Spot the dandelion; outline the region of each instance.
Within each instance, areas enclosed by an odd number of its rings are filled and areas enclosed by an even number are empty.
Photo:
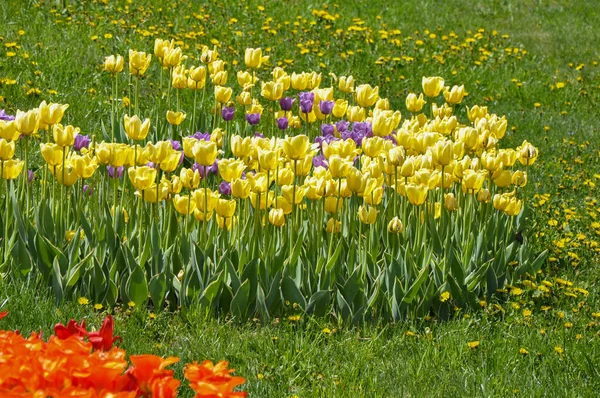
[[[79,297],[78,299],[78,303],[81,305],[87,305],[89,304],[89,300],[85,297]]]

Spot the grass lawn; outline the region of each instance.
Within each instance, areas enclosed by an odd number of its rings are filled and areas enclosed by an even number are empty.
[[[116,318],[116,333],[121,335],[128,354],[149,353],[180,356],[182,362],[174,366],[181,379],[183,363],[205,359],[228,359],[238,374],[248,378],[243,388],[258,397],[406,396],[595,396],[600,387],[600,206],[597,186],[600,182],[600,65],[600,14],[595,1],[542,0],[436,1],[401,2],[348,0],[344,2],[288,1],[193,2],[185,1],[66,1],[70,6],[64,11],[61,1],[7,0],[0,2],[0,107],[9,113],[37,106],[42,99],[70,104],[67,122],[80,126],[83,132],[98,135],[110,116],[110,80],[100,67],[105,56],[134,48],[151,52],[155,37],[180,39],[187,53],[195,53],[199,44],[218,45],[223,56],[242,62],[245,47],[262,47],[272,60],[293,72],[319,70],[329,84],[328,73],[354,76],[357,81],[376,83],[395,109],[403,110],[406,93],[420,91],[422,76],[444,76],[449,84],[465,84],[470,104],[483,104],[508,119],[507,145],[515,146],[526,139],[539,148],[540,158],[529,171],[527,207],[532,211],[524,233],[538,252],[550,248],[550,256],[540,272],[480,303],[481,309],[457,315],[453,320],[417,319],[395,324],[350,326],[338,324],[332,317],[279,318],[266,324],[208,319],[194,309],[153,313],[139,307],[108,309]],[[97,328],[108,310],[69,301],[56,306],[51,291],[24,282],[0,286],[0,309],[11,312],[1,323],[3,329],[19,329],[24,335],[41,328],[47,336],[55,323],[84,318]]]

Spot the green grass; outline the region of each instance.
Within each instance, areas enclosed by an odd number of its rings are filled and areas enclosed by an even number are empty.
[[[264,11],[257,10],[258,2],[249,1],[233,5],[211,2],[201,8],[179,0],[159,13],[153,1],[138,1],[126,15],[124,0],[110,6],[90,1],[51,13],[57,1],[7,1],[0,4],[3,27],[0,31],[0,79],[16,80],[15,84],[0,83],[0,95],[8,112],[37,106],[42,99],[70,103],[67,122],[80,126],[85,133],[100,134],[101,120],[108,121],[110,83],[99,67],[105,55],[125,52],[131,47],[152,52],[153,38],[179,36],[194,54],[195,45],[217,39],[222,43],[221,52],[228,58],[242,59],[245,46],[269,47],[272,61],[294,59],[289,71],[319,70],[326,73],[353,74],[357,80],[379,84],[394,106],[401,110],[406,92],[419,90],[422,75],[442,75],[452,84],[466,84],[470,104],[483,103],[499,115],[506,114],[511,128],[506,144],[513,146],[526,139],[540,147],[540,158],[530,173],[529,191],[534,212],[526,232],[538,250],[551,247],[551,259],[534,281],[565,279],[588,291],[589,295],[554,286],[548,295],[537,296],[524,285],[524,295],[498,298],[505,315],[488,302],[487,308],[448,322],[417,320],[395,325],[340,328],[329,319],[282,320],[268,325],[230,323],[205,319],[192,311],[159,314],[151,321],[146,310],[118,311],[116,327],[129,354],[150,353],[181,356],[182,361],[227,359],[248,381],[244,387],[254,396],[277,397],[348,396],[508,396],[513,395],[594,396],[600,386],[600,339],[594,313],[600,312],[599,259],[600,224],[594,224],[600,213],[596,184],[600,183],[598,107],[600,103],[599,31],[600,19],[595,1],[419,1],[399,5],[385,1],[329,3],[328,12],[341,14],[331,27],[310,13],[323,5],[313,1],[268,2]],[[23,285],[3,287],[1,303],[11,314],[1,322],[6,329],[19,328],[24,334],[42,328],[47,336],[53,324],[89,316],[89,323],[97,327],[103,314],[71,302],[55,306],[49,294]],[[443,64],[430,58],[440,53],[439,37],[454,30],[462,39],[481,28],[499,33],[488,40],[493,60],[475,67],[478,49],[461,57],[447,55]],[[404,45],[396,48],[377,38],[383,23],[387,29],[401,29]],[[331,31],[350,27],[358,16],[371,31],[333,37]],[[495,62],[506,47],[526,49],[526,55]],[[392,57],[417,54],[414,63],[389,61],[377,66],[379,56]],[[412,44],[427,29],[439,36],[420,48]],[[20,48],[9,58],[5,45],[14,41]],[[268,17],[276,35],[261,29]],[[305,43],[311,52],[302,56],[296,43]],[[144,38],[132,26],[157,33]],[[200,31],[206,35],[188,39],[183,34]],[[191,13],[210,14],[208,20],[197,19]],[[478,349],[468,349],[467,342],[480,341]],[[335,333],[325,334],[323,328],[338,329]],[[26,94],[33,86],[40,94]],[[296,10],[302,18],[295,27]],[[563,81],[565,88],[550,88]],[[529,351],[528,355],[519,354],[520,347]],[[565,349],[559,355],[554,347]],[[356,53],[342,58],[350,50]]]

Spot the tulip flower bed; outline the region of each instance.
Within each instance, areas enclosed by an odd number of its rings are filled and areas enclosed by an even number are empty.
[[[201,305],[209,312],[242,319],[258,316],[264,319],[291,311],[333,315],[350,322],[378,319],[398,320],[432,313],[446,318],[456,306],[469,306],[528,273],[536,274],[546,254],[534,256],[520,234],[527,170],[539,156],[536,148],[526,140],[517,149],[501,148],[508,121],[477,105],[464,107],[464,86],[446,86],[443,77],[422,77],[422,92],[407,95],[405,117],[380,95],[379,87],[355,83],[353,76],[323,76],[315,72],[289,73],[277,66],[267,74],[261,66],[269,61],[260,48],[245,49],[244,68],[232,70],[215,49],[204,47],[199,56],[200,66],[184,66],[184,52],[171,41],[155,40],[154,55],[129,50],[127,78],[122,77],[126,61],[119,55],[106,57],[103,67],[112,84],[111,118],[101,135],[83,136],[77,127],[60,124],[69,105],[46,103],[0,122],[1,167],[4,185],[2,272],[14,278],[28,278],[52,286],[58,299],[82,296],[107,304],[132,302],[139,306],[149,301],[153,307]],[[133,99],[122,112],[115,99],[118,87],[125,83]],[[159,78],[159,92],[147,92],[149,69],[153,64]],[[234,87],[226,86],[229,74],[236,73],[239,93],[233,102]],[[13,158],[18,144],[23,161]]]
[[[69,321],[68,325],[56,324],[54,334],[46,341],[42,339],[41,333],[33,333],[27,338],[16,332],[0,330],[0,368],[2,375],[0,379],[0,394],[11,397],[32,396],[143,397],[175,397],[181,382],[173,377],[174,371],[166,368],[180,360],[176,357],[163,358],[153,355],[136,355],[129,358],[132,365],[128,367],[125,350],[112,345],[122,339],[113,335],[114,322],[109,314],[99,330],[91,332],[86,329],[85,322]],[[195,362],[185,366],[184,373],[196,397],[247,397],[247,392],[233,392],[237,386],[245,382],[245,378],[232,376],[233,371],[224,360],[215,365],[208,360],[199,364]],[[0,319],[8,314],[3,312]]]

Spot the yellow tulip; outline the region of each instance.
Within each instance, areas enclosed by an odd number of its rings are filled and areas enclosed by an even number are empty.
[[[219,166],[218,171],[221,176],[225,181],[230,182],[235,179],[241,178],[243,172],[245,168],[245,166],[243,162],[239,160],[229,159],[223,159],[219,161]]]
[[[188,77],[186,74],[187,72],[188,71],[180,67],[177,68],[173,69],[173,72],[171,78],[172,78],[172,82],[171,84],[173,88],[178,89],[184,89],[188,87]]]
[[[19,138],[20,134],[17,130],[16,125],[14,121],[8,121],[0,120],[0,137],[8,141],[14,141]]]
[[[179,65],[181,61],[182,55],[182,50],[179,46],[175,48],[165,48],[162,61],[162,66],[172,68]]]
[[[283,151],[288,158],[292,160],[299,160],[304,158],[308,152],[310,147],[310,142],[308,136],[304,135],[297,135],[292,137],[286,137],[286,139],[282,141],[282,147]]]
[[[400,120],[393,115],[386,112],[375,112],[372,121],[372,131],[374,135],[381,137],[387,136],[391,134],[394,128],[396,128]]]
[[[15,142],[13,141],[8,141],[3,138],[0,138],[0,161],[4,161],[12,159],[14,155],[15,149]]]
[[[346,114],[348,121],[353,122],[351,123],[359,122],[363,122],[365,119],[365,109],[359,106],[351,106],[347,108]]]
[[[354,86],[355,82],[353,76],[340,76],[339,80],[338,85],[339,90],[345,93],[350,93],[354,92]]]
[[[302,186],[285,185],[281,187],[282,196],[290,203],[295,204],[301,204],[304,199],[306,192],[306,187]],[[295,195],[293,194],[295,190]]]
[[[477,201],[481,202],[482,203],[489,203],[491,200],[491,195],[488,189],[486,188],[482,189],[477,193]]]
[[[237,79],[238,83],[242,89],[246,90],[249,89],[255,84],[256,80],[250,72],[246,71],[238,71],[237,74]]]
[[[196,203],[197,209],[204,213],[212,212],[215,208],[219,199],[220,195],[217,191],[213,191],[208,189],[199,188],[192,192],[192,194]]]
[[[379,86],[373,87],[368,84],[361,84],[356,89],[355,97],[357,102],[361,107],[366,108],[373,106],[379,98]]]
[[[329,196],[324,199],[324,209],[327,213],[332,214],[336,214],[341,210],[343,206],[344,200],[343,198],[339,198],[336,196]]]
[[[214,85],[217,86],[223,86],[227,84],[228,76],[228,72],[224,70],[222,70],[210,75],[211,80]]]
[[[390,110],[390,104],[389,99],[385,98],[379,98],[375,104],[375,109],[380,110]]]
[[[451,212],[458,210],[458,202],[453,193],[446,193],[444,199],[444,205],[445,209]]]
[[[124,65],[124,58],[120,55],[112,55],[105,57],[105,60],[103,64],[103,70],[109,72],[113,74],[121,73],[123,69]]]
[[[53,136],[55,143],[61,146],[72,146],[74,143],[75,135],[79,134],[80,130],[79,128],[76,128],[70,125],[66,126],[59,124],[55,124],[53,127]]]
[[[161,59],[164,57],[165,53],[168,49],[172,49],[174,46],[174,41],[164,40],[158,38],[155,40],[154,47],[154,53],[157,58]]]
[[[482,187],[486,177],[486,173],[483,171],[474,171],[470,169],[466,169],[464,173],[462,181],[462,186],[463,192],[468,193],[477,194]]]
[[[395,216],[388,224],[387,228],[388,232],[397,234],[403,232],[403,225],[401,220],[396,216]]]
[[[348,101],[346,100],[341,99],[337,99],[334,104],[334,106],[332,112],[333,116],[337,118],[343,118],[347,111],[348,107]]]
[[[278,160],[278,152],[274,150],[263,150],[262,148],[258,148],[258,160],[261,171],[266,171],[275,170],[277,166]]]
[[[510,186],[512,182],[511,180],[512,174],[510,170],[504,170],[501,168],[499,168],[493,172],[491,177],[495,185],[501,188],[506,188]]]
[[[428,97],[437,97],[441,91],[444,87],[444,79],[440,77],[422,77],[422,86],[424,94]]]
[[[341,231],[341,221],[339,221],[333,218],[330,218],[327,222],[326,227],[326,231],[329,233],[340,233]]]
[[[262,84],[261,94],[266,100],[276,101],[282,98],[284,88],[283,83],[270,81]]]
[[[173,150],[170,153],[160,164],[160,169],[165,172],[170,173],[174,171],[179,166],[181,159],[181,153]]]
[[[378,210],[371,206],[366,206],[360,205],[359,208],[358,213],[360,221],[365,224],[372,224],[376,222],[377,216],[379,212]]]
[[[20,174],[22,170],[24,165],[24,161],[16,159],[10,159],[2,162],[2,178],[6,180],[13,180],[17,178]]]
[[[180,172],[180,180],[183,186],[188,189],[196,189],[200,182],[200,175],[199,171],[185,168],[182,168]]]
[[[215,93],[215,100],[220,103],[226,103],[230,100],[232,93],[232,88],[218,85],[214,87]]]
[[[512,174],[511,181],[512,184],[518,187],[524,187],[527,183],[527,173],[519,170]]]
[[[38,131],[40,119],[39,114],[39,109],[35,109],[23,112],[18,109],[14,120],[17,131],[21,134],[25,136],[29,136],[33,135]]]
[[[201,88],[204,86],[206,77],[206,69],[203,65],[196,67],[191,67],[188,72],[189,78],[201,85],[196,88]]]
[[[420,112],[426,102],[423,97],[423,93],[418,96],[414,93],[410,93],[407,97],[405,103],[406,101],[406,107],[410,112],[415,113]]]
[[[384,149],[385,140],[377,136],[372,137],[364,138],[362,147],[364,154],[372,158],[377,157]]]
[[[217,214],[216,220],[217,218],[217,224],[220,229],[229,231],[235,226],[237,219],[236,217],[222,217],[218,215]]]
[[[142,197],[145,202],[150,203],[154,203],[161,202],[167,199],[170,193],[169,182],[162,180],[158,187],[158,199],[157,196],[157,186],[155,183],[146,189],[142,191],[135,191],[135,196]]]
[[[60,123],[64,115],[64,113],[69,106],[68,104],[59,104],[53,103],[47,104],[43,100],[39,107],[40,123],[40,129],[46,130],[50,126]]]
[[[458,86],[454,85],[449,91],[446,87],[443,93],[445,99],[447,103],[453,105],[458,104],[462,102],[465,95],[467,94],[464,89],[464,85]]]
[[[207,222],[212,218],[213,212],[211,211],[207,213],[202,212],[201,210],[195,209],[194,211],[194,215],[197,220],[203,222]]]
[[[144,52],[140,52],[129,49],[129,70],[132,75],[139,76],[143,76],[148,68],[150,64],[152,55]]]
[[[381,202],[383,198],[383,187],[381,186],[377,186],[377,187],[371,190],[370,193],[366,194],[363,191],[363,197],[366,204],[371,205],[379,205]]]
[[[250,182],[248,180],[238,179],[234,179],[231,183],[232,197],[244,199],[249,197],[251,190]]]
[[[259,208],[261,210],[265,210],[270,207],[273,202],[274,198],[274,194],[271,190],[267,193],[260,194],[253,192],[250,193],[250,200],[251,204],[255,209]]]
[[[236,207],[236,201],[234,200],[219,199],[216,205],[215,210],[218,215],[222,217],[228,218],[232,217],[235,213]]]
[[[291,84],[293,89],[302,91],[306,89],[309,83],[309,75],[303,72],[299,74],[293,73],[292,72],[291,79]]]
[[[329,170],[333,178],[340,178],[345,177],[348,171],[353,165],[353,163],[337,155],[332,155],[329,159]]]
[[[443,140],[445,141],[439,141],[431,148],[431,152],[436,162],[443,167],[448,166],[454,159],[453,147],[453,143],[450,141]]]
[[[168,122],[172,125],[178,126],[179,125],[186,119],[186,115],[185,113],[180,111],[178,112],[174,112],[169,110],[166,114],[166,118]]]
[[[293,181],[294,176],[293,171],[288,168],[280,168],[277,177],[276,181],[279,186],[287,185],[291,185]]]
[[[262,49],[260,48],[247,48],[246,47],[244,60],[247,67],[255,69],[256,68],[260,68],[263,59],[262,54]]]
[[[132,118],[125,114],[124,119],[124,128],[127,135],[130,139],[135,140],[144,140],[148,134],[150,126],[150,119],[146,118],[143,123],[140,118],[135,114]]]
[[[142,191],[149,188],[156,180],[156,176],[157,172],[156,169],[145,166],[139,167],[130,167],[128,170],[128,175],[131,182],[134,187],[138,190]]]
[[[215,161],[218,155],[218,151],[217,146],[215,142],[202,140],[198,140],[192,147],[192,153],[196,162],[203,166],[208,166],[212,165]]]
[[[274,208],[269,211],[268,219],[270,223],[276,227],[280,227],[284,225],[285,223],[285,217],[283,209],[278,209]]]
[[[426,201],[428,192],[428,188],[426,185],[420,184],[419,185],[410,183],[405,186],[406,195],[410,203],[417,206],[422,205]]]
[[[190,215],[196,208],[196,203],[194,199],[191,195],[185,195],[181,196],[178,194],[173,197],[173,204],[177,212],[183,215]]]
[[[529,166],[534,163],[538,156],[538,150],[533,145],[526,141],[524,141],[522,145],[517,148],[519,155],[519,162],[523,165]]]
[[[241,159],[247,157],[251,153],[252,147],[252,139],[249,137],[241,138],[243,137],[234,134],[231,138],[231,145],[232,153],[237,157]]]
[[[263,172],[257,173],[248,173],[246,176],[247,180],[249,181],[252,192],[257,193],[266,193],[269,188],[270,182],[268,178],[267,173]]]
[[[83,156],[75,155],[71,160],[72,167],[79,178],[86,179],[91,178],[98,167],[98,164],[95,158],[91,158],[88,156]]]
[[[64,169],[62,164],[57,166],[50,169],[51,172],[57,180],[59,184],[66,186],[71,186],[75,184],[78,180],[78,175],[75,170],[69,162],[64,165]]]
[[[522,201],[517,199],[516,197],[511,197],[508,202],[504,210],[505,213],[510,216],[514,216],[518,215],[521,211],[522,205]]]
[[[468,119],[472,122],[474,122],[479,119],[485,117],[488,111],[488,109],[489,108],[476,105],[475,105],[471,108],[467,108],[467,113]]]
[[[48,165],[53,167],[59,165],[63,163],[63,159],[65,148],[57,144],[51,143],[47,144],[41,143],[40,146],[40,151],[44,159]]]

